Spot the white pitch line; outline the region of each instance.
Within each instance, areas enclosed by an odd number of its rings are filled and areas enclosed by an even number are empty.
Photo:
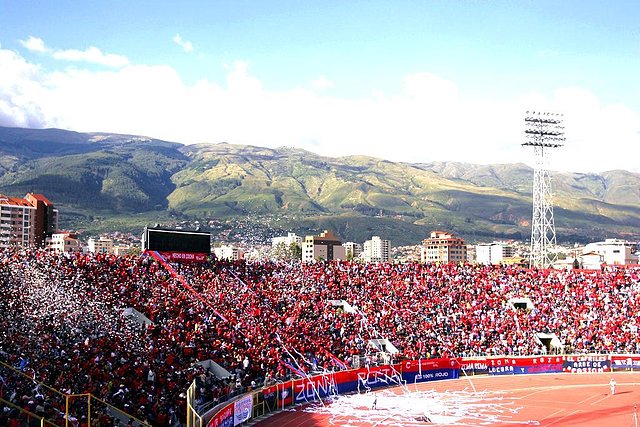
[[[599,394],[594,394],[596,395],[593,395],[582,400],[583,401],[578,402],[578,404],[582,404],[585,403],[590,400],[594,398],[599,396]]]
[[[541,421],[543,421],[554,416],[559,413],[566,411],[564,410],[566,409],[562,408],[548,415],[540,420]]]
[[[592,406],[610,397],[610,395],[606,394],[608,395],[604,395],[606,396],[598,400],[591,403],[590,405],[592,405]]]
[[[542,391],[577,388],[588,387],[607,387],[609,383],[594,383],[592,384],[578,384],[572,385],[572,384],[552,386],[539,386],[524,388],[518,388],[501,390],[500,392],[516,392],[530,390],[537,390],[535,393]],[[618,386],[623,385],[636,386],[640,385],[640,383],[633,382],[631,383],[618,383]],[[530,396],[528,395],[523,397]]]
[[[560,421],[577,413],[581,412],[581,410],[576,410],[562,417],[551,423],[547,425],[547,427],[559,422]]]

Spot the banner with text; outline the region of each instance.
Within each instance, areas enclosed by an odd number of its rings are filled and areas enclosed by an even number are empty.
[[[525,374],[548,373],[556,373],[563,372],[563,356],[536,356],[534,357],[507,357],[491,358],[487,359],[487,366],[489,375],[506,375]]]
[[[334,395],[355,392],[366,392],[373,389],[403,385],[411,383],[459,378],[461,371],[468,375],[488,374],[493,375],[508,375],[550,373],[584,373],[607,372],[614,370],[640,369],[640,355],[574,355],[569,356],[491,357],[431,359],[408,360],[398,364],[327,373],[301,379],[296,379],[266,387],[256,393],[257,404],[265,404],[269,411]],[[253,406],[252,395],[248,395],[222,408],[208,423],[208,427],[234,427],[250,418]]]
[[[566,359],[563,364],[563,369],[565,372],[578,373],[589,373],[606,372],[610,371],[611,365],[610,359],[608,355],[580,355],[578,356],[566,356]]]
[[[619,355],[617,356],[611,356],[611,370],[640,370],[640,356],[624,355]]]
[[[253,402],[253,396],[250,394],[248,394],[239,399],[234,402],[234,427],[246,421],[251,418],[252,414]]]
[[[169,262],[206,262],[208,254],[204,253],[178,252],[172,252],[164,251],[159,253]]]
[[[234,404],[232,403],[223,408],[215,414],[208,424],[208,427],[234,427]]]

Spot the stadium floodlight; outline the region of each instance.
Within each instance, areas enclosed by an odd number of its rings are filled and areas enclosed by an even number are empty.
[[[556,259],[556,255],[549,251],[556,246],[556,236],[553,211],[550,173],[547,166],[548,150],[563,147],[565,139],[562,114],[543,112],[527,111],[525,115],[525,135],[526,141],[520,145],[527,147],[533,147],[534,154],[533,201],[531,240],[530,267],[547,268],[551,266]]]

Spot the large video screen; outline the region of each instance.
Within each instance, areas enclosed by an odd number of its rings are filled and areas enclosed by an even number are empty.
[[[145,228],[144,249],[162,252],[179,252],[202,253],[210,254],[211,250],[211,237],[210,233],[203,232],[172,230],[168,230],[152,228]]]

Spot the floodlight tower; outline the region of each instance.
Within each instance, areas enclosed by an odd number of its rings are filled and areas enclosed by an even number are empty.
[[[547,166],[547,152],[551,149],[562,147],[565,142],[563,120],[563,114],[527,111],[525,118],[525,134],[526,142],[521,145],[533,147],[535,160],[534,167],[533,190],[533,206],[531,238],[530,268],[549,268],[557,258],[548,251],[556,245],[556,238],[553,211],[550,173]]]

